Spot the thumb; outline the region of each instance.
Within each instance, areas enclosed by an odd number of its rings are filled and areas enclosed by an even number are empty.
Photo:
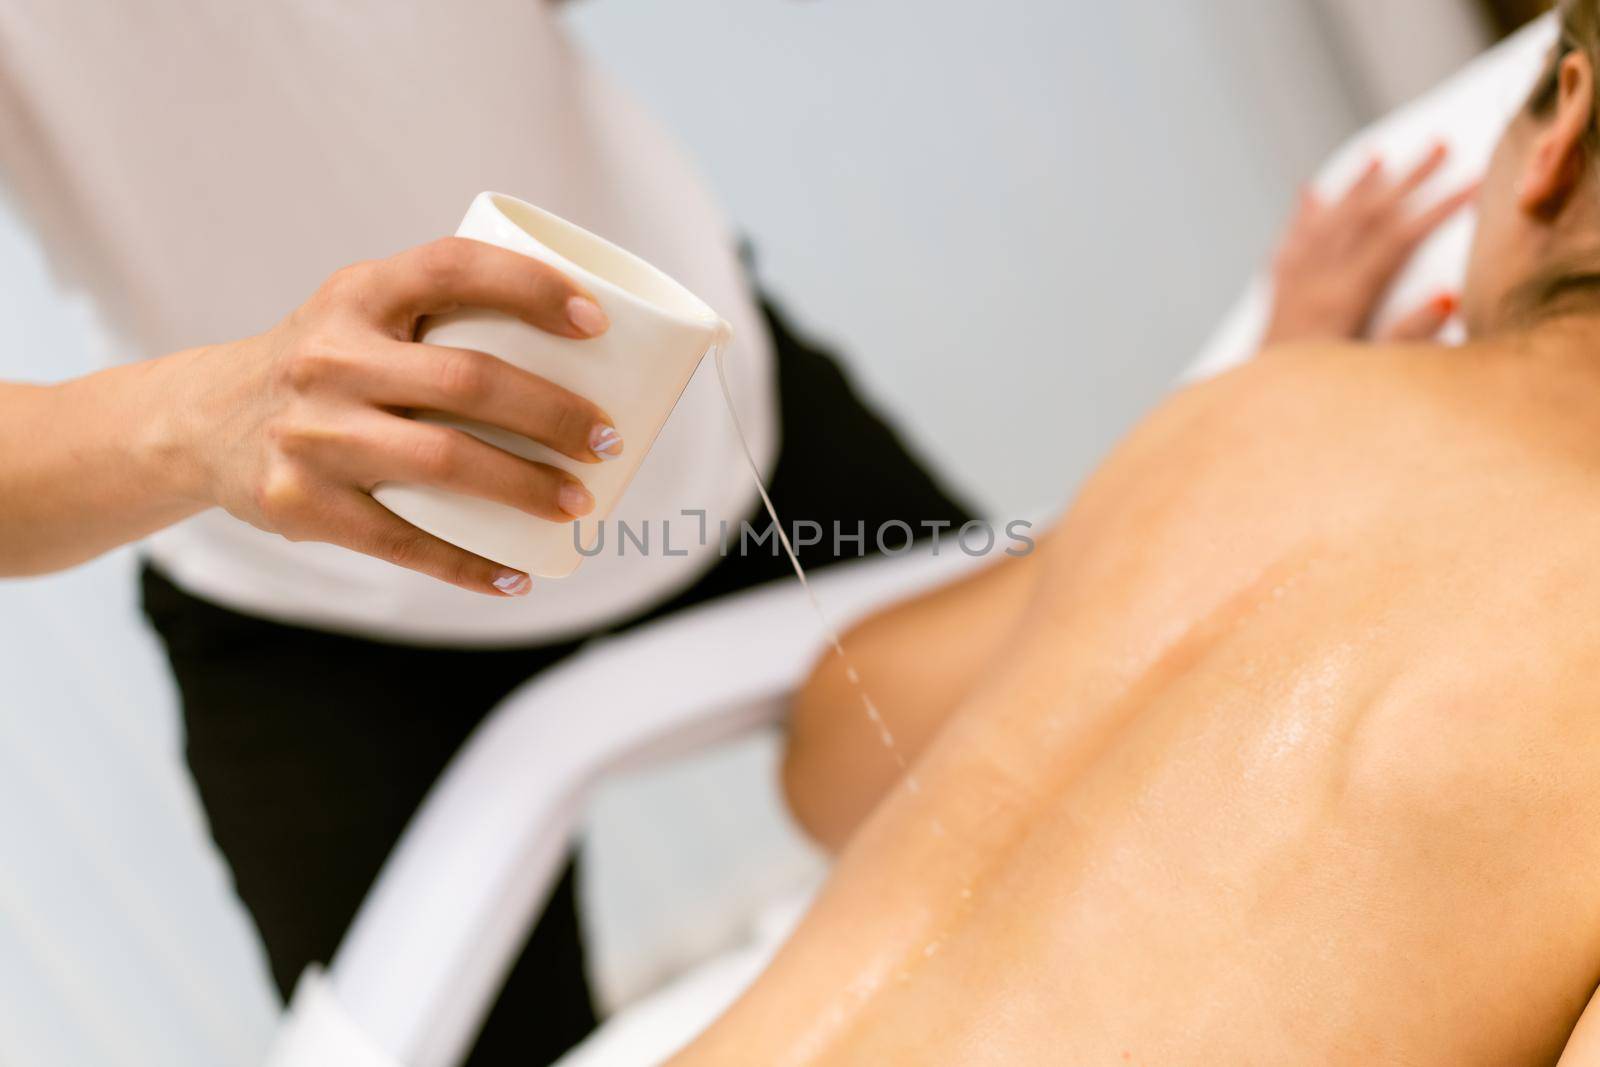
[[[1432,340],[1459,308],[1459,299],[1454,293],[1444,292],[1435,296],[1420,307],[1406,315],[1387,330],[1378,340],[1393,343],[1418,342]]]

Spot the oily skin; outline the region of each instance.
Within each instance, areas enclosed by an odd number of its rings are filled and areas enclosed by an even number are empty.
[[[1580,141],[1591,123],[1592,73],[1582,57],[1567,58],[1557,112],[1513,122],[1486,177],[1482,220],[1463,310],[1476,339],[1464,348],[1309,341],[1269,351],[1242,369],[1169,398],[1120,445],[1042,542],[1028,581],[992,598],[964,595],[977,635],[947,625],[945,641],[980,640],[988,658],[949,677],[961,695],[921,723],[916,792],[898,784],[855,825],[815,795],[826,785],[827,715],[802,714],[786,783],[802,820],[817,812],[827,837],[847,837],[834,876],[798,930],[754,988],[674,1062],[682,1064],[1532,1064],[1597,1062],[1579,1019],[1600,977],[1600,794],[1594,769],[1600,759],[1600,566],[1600,313],[1577,297],[1538,308],[1526,299],[1540,273],[1588,269],[1600,194]],[[941,646],[918,629],[926,669],[940,670]]]

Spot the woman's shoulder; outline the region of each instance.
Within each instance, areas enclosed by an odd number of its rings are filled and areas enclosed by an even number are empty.
[[[1372,343],[1329,340],[1268,347],[1248,361],[1224,373],[1186,388],[1196,406],[1235,403],[1245,399],[1272,402],[1292,411],[1310,412],[1346,402],[1363,406],[1378,403],[1403,404],[1421,394],[1437,396],[1470,389],[1473,382],[1498,374],[1501,353],[1491,346],[1474,345],[1456,346],[1432,343]]]

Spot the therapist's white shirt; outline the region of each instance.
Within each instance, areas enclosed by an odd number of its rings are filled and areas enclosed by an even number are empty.
[[[9,192],[39,230],[62,282],[87,288],[112,328],[119,354],[131,360],[263,331],[303,301],[332,270],[451,233],[474,193],[491,188],[529,199],[636,252],[685,284],[732,321],[739,339],[731,358],[738,406],[759,461],[769,468],[777,449],[771,345],[742,275],[729,227],[678,146],[589,64],[561,32],[559,6],[532,0],[262,0],[253,3],[210,0],[0,0],[0,164]],[[615,539],[568,580],[536,582],[532,595],[515,601],[481,597],[331,546],[289,543],[214,510],[153,537],[153,559],[181,586],[212,601],[270,618],[386,638],[432,643],[514,644],[571,635],[650,606],[691,583],[715,561],[717,523],[743,519],[756,500],[708,361],[691,385],[613,518],[636,528],[651,520],[654,554],[615,556]],[[659,524],[686,509],[705,510],[712,545],[694,544],[699,518],[674,522],[674,556],[660,553]]]

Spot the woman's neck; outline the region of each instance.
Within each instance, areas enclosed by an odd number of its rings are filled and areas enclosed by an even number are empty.
[[[1488,329],[1479,331],[1483,336],[1530,332],[1546,322],[1600,315],[1600,237],[1589,236],[1594,231],[1584,226],[1578,235],[1567,235],[1553,241],[1534,256],[1525,277],[1508,288]]]
[[[1571,376],[1571,380],[1592,381],[1600,385],[1600,276],[1596,276],[1592,289],[1574,290],[1573,299],[1549,305],[1539,314],[1483,340],[1512,351],[1519,362],[1543,364],[1553,373]],[[1576,299],[1580,294],[1589,298],[1585,300]]]

